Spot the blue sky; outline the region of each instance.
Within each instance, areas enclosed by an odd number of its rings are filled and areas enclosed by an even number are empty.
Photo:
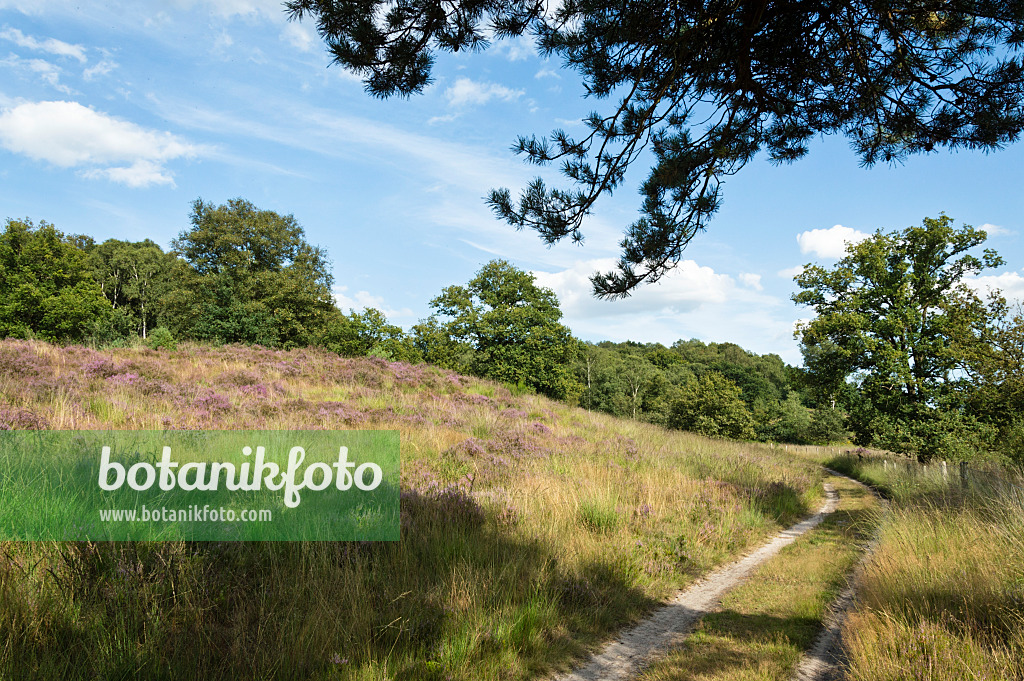
[[[190,205],[197,197],[217,204],[241,196],[262,208],[295,215],[311,242],[325,247],[333,260],[337,299],[343,308],[376,305],[405,328],[429,314],[429,300],[448,284],[467,282],[481,265],[495,257],[506,258],[558,292],[567,325],[581,338],[663,342],[692,338],[734,342],[759,353],[774,352],[793,364],[801,359],[791,329],[808,312],[791,303],[793,269],[809,262],[833,263],[847,238],[914,225],[943,211],[960,222],[985,227],[1007,266],[974,283],[981,288],[995,284],[1012,297],[1024,297],[1024,144],[991,154],[944,151],[914,158],[901,166],[863,169],[843,138],[820,139],[803,161],[776,168],[760,157],[724,185],[724,206],[706,232],[693,241],[677,271],[623,302],[592,299],[587,278],[595,269],[610,269],[622,228],[635,219],[640,167],[615,196],[599,202],[582,247],[566,243],[547,249],[532,232],[517,232],[493,217],[481,198],[493,187],[519,188],[537,173],[508,150],[517,135],[582,130],[579,119],[604,103],[584,100],[575,75],[536,54],[528,40],[504,41],[482,53],[442,56],[434,72],[435,81],[422,96],[381,101],[368,97],[356,77],[332,66],[310,25],[289,23],[275,0],[253,0],[79,3],[62,0],[0,0],[0,203],[4,217],[46,220],[66,232],[89,234],[98,240],[150,238],[164,246],[187,225]]]

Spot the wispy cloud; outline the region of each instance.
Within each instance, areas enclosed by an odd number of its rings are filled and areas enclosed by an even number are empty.
[[[465,77],[460,77],[444,92],[450,106],[456,108],[484,105],[494,99],[506,101],[513,101],[525,94],[523,90],[514,90],[496,83],[475,81]]]
[[[119,66],[114,60],[104,59],[83,71],[83,78],[87,81],[92,80],[97,77],[103,76],[108,74]]]
[[[323,156],[386,165],[390,168],[414,168],[421,176],[448,186],[456,186],[479,197],[490,187],[520,184],[529,173],[511,157],[499,158],[490,150],[408,131],[384,122],[340,114],[333,111],[281,101],[267,107],[257,116],[247,117],[207,108],[188,101],[169,101],[151,98],[157,113],[178,125],[221,134],[229,130],[232,135],[263,140]]]
[[[532,37],[524,35],[513,38],[502,39],[493,44],[491,49],[496,53],[502,55],[511,62],[523,61],[536,56],[536,50]]]
[[[281,38],[293,47],[303,52],[312,52],[318,43],[318,37],[309,25],[298,22],[287,22],[281,32]]]
[[[87,61],[86,49],[83,45],[73,44],[52,38],[40,40],[24,34],[16,28],[4,28],[0,33],[0,38],[10,41],[23,48],[40,51],[59,56],[74,58],[83,64]]]
[[[63,71],[59,66],[42,59],[24,59],[16,55],[12,54],[0,61],[0,66],[22,71],[33,75],[48,84],[56,90],[65,94],[74,94],[71,89],[60,81]]]
[[[1004,236],[1015,235],[1014,231],[1001,226],[987,223],[981,225],[978,229],[985,231],[989,237],[998,236]]]
[[[780,270],[777,274],[780,278],[791,279],[803,273],[805,267],[801,265],[796,266]]]
[[[761,275],[750,273],[741,273],[737,277],[742,284],[747,287],[759,291],[763,291],[763,286],[761,283]]]

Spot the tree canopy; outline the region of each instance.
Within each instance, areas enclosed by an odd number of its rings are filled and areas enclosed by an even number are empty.
[[[994,251],[986,249],[980,257],[967,252],[982,245],[987,234],[967,225],[955,230],[952,219],[943,214],[938,219],[925,218],[921,226],[890,233],[876,232],[872,237],[848,247],[847,255],[832,268],[810,265],[795,279],[802,290],[793,296],[794,301],[811,307],[817,316],[798,329],[809,372],[817,377],[817,387],[836,393],[848,378],[855,375],[866,403],[862,418],[852,423],[862,443],[917,453],[925,459],[937,451],[950,429],[964,430],[958,383],[969,374],[973,358],[983,345],[990,321],[989,310],[963,278],[1003,263]]]
[[[172,246],[181,259],[177,276],[182,283],[167,298],[176,331],[200,339],[221,342],[253,342],[273,346],[292,347],[310,344],[335,310],[331,290],[333,281],[325,250],[307,243],[304,231],[293,216],[259,209],[244,199],[234,199],[223,205],[215,206],[200,199],[193,202],[190,228],[182,231]]]
[[[547,138],[521,136],[514,149],[536,165],[560,163],[568,188],[550,188],[538,177],[514,199],[509,189],[494,189],[489,200],[497,215],[516,227],[534,229],[549,245],[565,238],[582,241],[584,222],[600,195],[613,193],[625,180],[628,167],[649,152],[654,164],[641,187],[640,217],[626,228],[617,269],[591,278],[598,297],[624,297],[640,283],[656,281],[679,262],[684,248],[707,224],[722,202],[721,183],[764,150],[772,163],[792,162],[806,154],[810,140],[820,134],[844,134],[866,166],[940,148],[996,149],[1017,139],[1024,123],[1024,68],[1020,51],[1024,36],[1024,0],[882,0],[878,2],[723,0],[674,3],[600,0],[566,0],[550,10],[547,3],[516,0],[290,0],[284,2],[291,20],[312,19],[335,62],[364,77],[367,90],[379,98],[420,92],[429,82],[435,53],[482,49],[494,38],[531,34],[542,54],[556,57],[579,74],[588,97],[614,102],[584,118],[589,132],[577,138],[557,129]]]
[[[87,250],[94,270],[94,276],[105,296],[110,302],[114,312],[111,316],[113,331],[123,333],[136,333],[145,339],[162,309],[160,301],[171,285],[170,276],[175,264],[175,256],[165,252],[155,243],[148,239],[141,242],[132,242],[110,239],[101,244],[88,246]]]
[[[722,437],[734,439],[753,439],[755,435],[755,421],[741,398],[741,391],[733,382],[718,372],[711,372],[694,381],[685,384],[680,391],[679,398],[673,405],[669,422],[669,426],[702,434],[711,437]]]
[[[46,221],[36,225],[27,220],[7,220],[4,231],[0,235],[0,337],[9,336],[23,337],[37,335],[50,340],[79,341],[87,336],[110,310],[98,285],[90,278],[87,255],[75,244],[75,237],[68,237]]]
[[[516,268],[504,260],[495,260],[485,264],[467,286],[449,286],[430,302],[435,314],[413,329],[426,361],[515,385],[522,385],[552,397],[573,400],[583,390],[573,375],[573,365],[580,344],[560,322],[561,316],[557,298],[550,289],[537,286],[532,275]]]

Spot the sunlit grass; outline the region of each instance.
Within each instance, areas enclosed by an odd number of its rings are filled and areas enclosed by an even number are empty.
[[[277,351],[237,346],[218,348],[184,344],[178,350],[61,348],[36,342],[4,341],[0,343],[0,427],[29,428],[249,429],[384,428],[400,431],[402,447],[402,542],[390,544],[313,543],[0,544],[0,679],[526,679],[567,667],[622,626],[637,621],[673,591],[817,507],[822,499],[819,466],[766,446],[716,441],[576,409],[533,395],[514,396],[506,387],[433,369],[371,359],[349,360],[314,350]]]
[[[862,548],[877,519],[877,503],[870,492],[848,480],[833,477],[828,480],[840,494],[840,507],[816,528],[798,539],[756,570],[745,583],[725,596],[718,611],[705,617],[682,646],[660,658],[640,676],[641,681],[789,681],[801,656],[813,643],[820,631],[829,606],[845,586],[847,575],[860,557]]]
[[[923,470],[916,465],[894,465],[893,460],[839,458],[830,463],[885,489],[892,499],[890,512],[883,523],[879,545],[857,582],[859,607],[845,624],[844,635],[850,647],[850,678],[864,681],[912,679],[939,681],[966,679],[1024,679],[1024,499],[1018,478],[1011,472],[973,471],[964,485],[949,465],[945,476],[939,464]]]

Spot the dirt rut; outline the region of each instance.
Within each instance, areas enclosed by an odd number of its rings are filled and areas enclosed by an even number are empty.
[[[639,672],[653,655],[679,644],[699,620],[714,609],[724,594],[745,580],[752,571],[798,537],[817,526],[823,519],[837,508],[839,497],[831,485],[825,484],[826,501],[817,513],[783,531],[770,541],[741,559],[716,570],[685,590],[643,622],[628,630],[606,646],[583,666],[568,673],[553,677],[552,681],[625,681]]]

